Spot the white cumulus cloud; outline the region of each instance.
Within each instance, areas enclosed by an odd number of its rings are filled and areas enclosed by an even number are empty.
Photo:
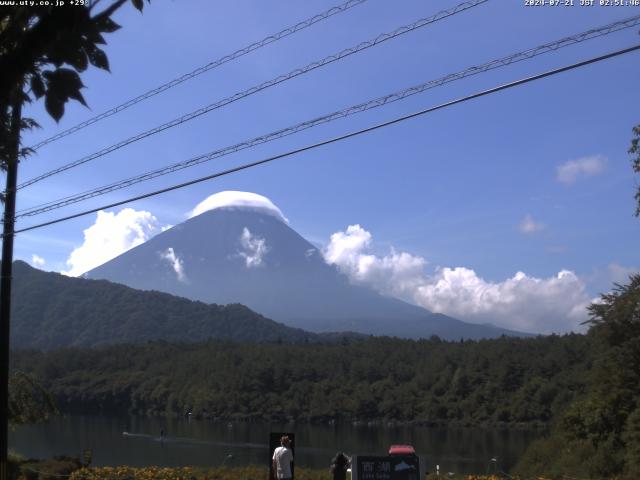
[[[532,234],[544,230],[545,226],[542,222],[539,222],[533,219],[533,217],[529,214],[527,214],[520,223],[519,228],[520,232],[527,234]]]
[[[44,267],[46,263],[45,259],[41,257],[36,254],[33,254],[32,257],[31,262],[34,267],[40,268]]]
[[[269,249],[264,238],[253,236],[249,229],[244,227],[240,239],[240,243],[244,250],[239,252],[239,254],[245,261],[246,268],[254,268],[259,267],[263,264],[263,260]]]
[[[365,252],[370,248],[372,241],[372,235],[359,225],[350,225],[345,232],[337,232],[331,235],[330,241],[323,253],[327,263],[334,264],[356,282],[361,283],[372,284],[379,290],[388,294],[401,296],[407,291],[412,289],[421,284],[424,273],[424,268],[427,263],[425,259],[402,252],[391,251],[389,255],[381,257]]]
[[[461,267],[440,269],[423,285],[414,292],[414,299],[416,303],[432,311],[446,314],[476,323],[492,323],[518,330],[539,333],[549,333],[581,330],[580,323],[587,319],[586,308],[590,302],[584,282],[571,271],[563,270],[553,277],[541,279],[518,272],[512,277],[501,282],[489,282],[478,276],[474,270]]]
[[[176,274],[177,278],[180,282],[186,282],[187,278],[184,269],[184,265],[182,259],[179,258],[172,247],[168,247],[165,251],[160,253],[161,258],[169,262],[171,266]]]
[[[188,213],[189,218],[199,215],[207,211],[220,208],[249,208],[263,211],[272,215],[284,222],[288,224],[288,221],[281,211],[271,200],[264,196],[252,192],[232,191],[223,191],[209,196],[198,204],[193,210]]]
[[[570,160],[558,166],[556,177],[559,182],[569,185],[575,183],[579,178],[593,176],[601,173],[605,170],[607,163],[606,156],[598,155],[597,155],[583,157],[575,160]]]
[[[104,211],[98,211],[95,223],[84,231],[84,243],[72,251],[66,262],[69,269],[60,273],[71,276],[78,276],[145,242],[161,230],[158,220],[149,212],[126,208],[117,213]]]
[[[369,285],[382,293],[404,299],[434,312],[443,313],[472,323],[492,323],[506,328],[537,333],[577,331],[583,329],[579,324],[587,318],[586,307],[590,302],[584,283],[575,273],[565,270],[550,278],[536,278],[521,272],[501,282],[490,282],[483,279],[473,270],[464,267],[450,268],[439,268],[429,275],[425,270],[427,259],[404,252],[391,251],[388,255],[381,256],[370,253],[372,235],[359,225],[351,225],[343,232],[334,233],[323,253],[327,263],[335,265],[355,283]]]

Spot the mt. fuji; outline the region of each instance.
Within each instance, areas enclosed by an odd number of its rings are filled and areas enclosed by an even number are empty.
[[[208,198],[191,212],[192,218],[161,233],[147,241],[85,274],[88,279],[105,279],[142,290],[157,290],[192,299],[217,304],[240,303],[276,321],[315,332],[345,331],[413,338],[421,338],[437,335],[445,339],[472,339],[521,334],[492,326],[466,323],[441,314],[436,314],[394,298],[384,296],[369,288],[352,284],[336,267],[326,263],[321,251],[290,228],[282,212],[266,198],[255,194],[236,192],[222,192]]]

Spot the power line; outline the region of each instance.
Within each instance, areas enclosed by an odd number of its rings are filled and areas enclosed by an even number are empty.
[[[100,187],[32,207],[18,212],[17,218],[37,215],[127,187],[240,151],[258,145],[282,138],[313,127],[388,104],[445,84],[457,80],[502,67],[552,51],[640,24],[640,15],[638,15],[551,42],[454,73],[380,97],[319,117],[211,152],[186,160]]]
[[[163,131],[194,119],[219,108],[223,107],[261,91],[340,60],[357,53],[375,46],[392,39],[485,3],[490,0],[468,0],[450,9],[441,11],[429,17],[420,19],[411,24],[400,27],[391,32],[381,34],[374,38],[326,57],[257,85],[177,118],[151,129],[133,136],[86,156],[31,179],[18,185],[18,189],[24,188],[42,180],[101,157],[133,143]]]
[[[31,216],[62,207],[104,194],[189,167],[270,141],[287,136],[312,127],[403,99],[407,97],[444,84],[456,80],[504,66],[580,42],[608,34],[622,29],[631,27],[640,23],[640,15],[622,20],[533,48],[476,66],[387,95],[283,129],[181,162],[91,190],[39,205],[30,209],[19,212],[18,217]]]
[[[233,52],[194,70],[124,102],[123,103],[44,140],[30,147],[34,150],[74,133],[143,101],[224,64],[237,59],[249,53],[296,33],[333,16],[344,12],[368,0],[349,0],[344,3],[322,12],[240,49]]]
[[[106,205],[57,219],[13,231],[7,234],[11,235],[28,231],[59,223],[97,212],[104,209],[111,208],[168,192],[258,166],[326,145],[338,142],[398,123],[480,97],[485,96],[548,77],[635,51],[640,49],[640,44],[583,61],[548,71],[495,87],[431,107],[365,128],[335,137],[313,144],[249,163],[244,164],[189,181]]]

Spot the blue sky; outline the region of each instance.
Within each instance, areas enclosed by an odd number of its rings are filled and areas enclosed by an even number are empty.
[[[635,53],[470,102],[268,165],[125,206],[152,215],[155,229],[185,221],[188,212],[209,195],[226,190],[255,192],[268,198],[283,211],[295,230],[318,245],[330,246],[333,233],[364,239],[339,265],[357,281],[368,281],[357,269],[357,259],[369,254],[382,262],[401,252],[419,259],[431,286],[452,276],[473,281],[463,294],[494,291],[544,301],[544,294],[528,296],[524,284],[514,292],[504,283],[522,271],[536,288],[555,288],[552,281],[561,271],[572,271],[576,299],[592,298],[640,266],[638,247],[640,220],[633,218],[635,181],[627,152],[640,98],[640,53]],[[216,149],[512,53],[640,13],[640,7],[524,7],[524,1],[492,1],[284,83],[18,192],[18,210],[79,192]],[[153,1],[141,15],[128,5],[115,18],[124,28],[106,38],[112,74],[92,69],[83,74],[86,99],[92,110],[72,103],[58,126],[37,103],[28,111],[44,128],[24,137],[29,145],[173,78],[339,3],[335,1]],[[124,112],[45,147],[20,166],[20,182],[158,124],[378,35],[460,3],[451,1],[368,2],[214,70]],[[522,77],[638,43],[639,26],[465,80],[455,82],[396,103],[79,204],[19,222],[18,228],[119,200],[304,145]],[[32,262],[36,254],[44,270],[69,271],[68,257],[85,242],[84,231],[97,223],[95,214],[17,236],[14,256]],[[424,304],[406,290],[396,295],[477,322],[500,317],[500,304],[480,315],[457,307],[466,304],[453,290],[430,288]],[[577,324],[576,315],[571,321],[536,329],[536,321],[504,324],[536,331],[564,331]],[[131,231],[114,228],[104,239],[122,249],[131,246]],[[395,286],[374,284],[379,289],[395,295]],[[449,294],[446,305],[434,297]],[[564,289],[551,296],[571,297]],[[131,214],[128,221],[139,222],[142,217]],[[518,316],[528,310],[523,299]],[[125,238],[113,240],[121,230]],[[110,210],[116,216],[124,207]]]

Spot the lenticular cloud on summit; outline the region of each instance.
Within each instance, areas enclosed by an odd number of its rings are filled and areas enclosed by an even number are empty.
[[[288,224],[288,221],[281,211],[271,200],[264,196],[252,192],[232,191],[223,191],[209,196],[198,204],[193,210],[188,213],[188,219],[208,211],[220,208],[231,208],[238,207],[249,208],[263,211],[271,214]]]

